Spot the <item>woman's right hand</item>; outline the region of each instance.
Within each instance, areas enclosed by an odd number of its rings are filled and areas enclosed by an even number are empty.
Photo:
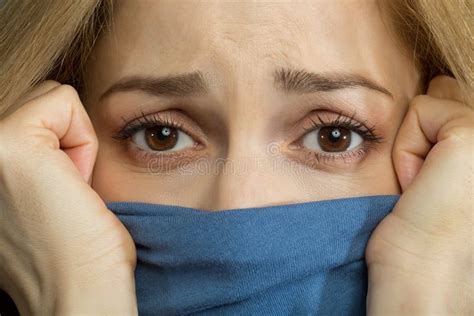
[[[21,314],[67,314],[72,313],[103,314],[137,314],[135,293],[134,272],[136,261],[136,252],[133,240],[124,226],[89,185],[97,150],[98,142],[90,120],[74,88],[54,81],[46,81],[39,85],[21,102],[22,106],[16,111],[0,121],[0,287],[13,298]]]

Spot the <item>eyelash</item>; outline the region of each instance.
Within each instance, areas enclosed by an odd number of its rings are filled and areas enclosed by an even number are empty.
[[[155,127],[158,125],[165,126],[182,130],[187,132],[183,125],[162,115],[158,113],[154,113],[148,116],[143,112],[141,112],[141,115],[137,118],[130,122],[128,122],[123,118],[121,119],[125,122],[125,126],[113,134],[113,138],[121,141],[125,141],[131,138],[134,134],[143,129]]]
[[[322,152],[317,152],[312,150],[302,149],[310,154],[310,158],[316,159],[317,163],[324,161],[332,161],[341,159],[345,162],[361,157],[366,156],[376,143],[383,143],[383,138],[377,134],[377,130],[375,125],[369,126],[366,121],[360,122],[354,119],[356,111],[349,117],[344,115],[342,111],[338,111],[336,119],[330,120],[324,120],[320,115],[316,114],[318,122],[310,118],[311,128],[302,128],[307,132],[296,142],[300,142],[305,135],[318,129],[318,128],[331,126],[338,127],[342,127],[357,133],[363,138],[364,142],[360,147],[350,151],[336,153]],[[125,126],[114,133],[113,138],[122,142],[129,140],[134,134],[143,129],[155,127],[160,125],[178,129],[190,134],[181,123],[167,117],[158,113],[154,113],[149,115],[142,112],[137,118],[130,121],[125,120],[122,116]],[[142,151],[146,156],[153,155]],[[303,148],[300,144],[298,147]]]
[[[375,125],[369,126],[367,121],[360,122],[354,119],[356,112],[354,112],[350,117],[344,116],[343,111],[337,111],[338,116],[335,119],[328,121],[323,120],[320,115],[316,114],[318,121],[317,123],[314,119],[310,119],[312,127],[303,129],[307,132],[302,136],[304,137],[307,133],[312,132],[322,127],[328,127],[332,126],[337,127],[342,127],[359,134],[364,141],[363,145],[360,148],[345,152],[335,153],[310,151],[306,149],[311,155],[311,157],[316,159],[318,163],[321,161],[333,161],[337,159],[342,159],[345,163],[347,159],[356,159],[365,155],[367,155],[370,150],[373,149],[375,144],[383,142],[383,137],[379,136]]]

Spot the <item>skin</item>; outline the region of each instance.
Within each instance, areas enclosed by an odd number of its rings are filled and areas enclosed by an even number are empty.
[[[104,36],[97,44],[88,69],[87,94],[80,99],[74,87],[50,81],[43,82],[21,100],[19,109],[0,121],[0,286],[10,294],[23,314],[86,314],[137,315],[133,273],[136,262],[136,251],[131,237],[123,225],[105,206],[104,200],[137,200],[194,206],[212,210],[358,195],[402,193],[397,205],[372,233],[365,253],[369,274],[368,315],[415,315],[432,314],[465,315],[474,313],[473,298],[472,197],[474,114],[455,79],[442,76],[433,79],[424,95],[416,95],[417,75],[383,25],[373,3],[350,9],[344,18],[333,18],[346,13],[332,1],[310,14],[310,8],[299,4],[286,11],[283,4],[260,4],[263,15],[254,10],[256,4],[214,4],[215,14],[208,16],[198,8],[188,11],[174,2],[149,2],[147,9],[140,9],[138,1],[123,2],[116,8],[114,37]],[[210,95],[191,98],[187,107],[180,103],[208,138],[199,157],[211,162],[220,157],[242,163],[248,157],[262,156],[268,162],[291,157],[299,164],[272,170],[266,165],[240,173],[196,174],[184,175],[174,168],[168,173],[152,174],[143,162],[133,161],[124,146],[110,140],[110,132],[120,126],[121,116],[140,114],[140,106],[156,111],[166,108],[159,99],[137,92],[120,93],[103,102],[94,101],[110,85],[124,75],[142,73],[160,75],[200,68],[212,84]],[[290,171],[309,162],[297,157],[291,144],[294,140],[299,120],[323,101],[356,111],[361,120],[375,121],[385,141],[358,163],[313,164],[296,178]],[[392,93],[393,100],[378,92],[355,88],[302,96],[276,92],[268,74],[283,61],[293,67],[304,67],[316,72],[327,72],[336,68],[363,72]],[[285,21],[278,30],[271,29],[275,23],[260,24],[250,32],[246,27],[262,22],[262,16],[275,21]],[[203,32],[188,37],[187,46],[176,40],[198,30]],[[179,30],[182,20],[195,21],[196,25]],[[195,167],[196,155],[189,155],[186,166]],[[323,49],[308,34],[325,40]],[[314,22],[314,13],[328,12]],[[165,42],[168,54],[158,48]],[[344,28],[351,23],[358,24],[350,30]]]
[[[122,1],[116,7],[113,29],[97,42],[87,67],[86,86],[83,101],[95,126],[100,145],[93,177],[93,187],[105,201],[137,200],[155,203],[181,205],[210,210],[252,207],[363,195],[398,194],[400,190],[390,154],[396,134],[410,99],[416,95],[418,74],[414,66],[385,25],[376,1],[320,1],[292,4],[285,2],[226,2]],[[181,150],[183,157],[166,160],[170,166],[166,173],[160,171],[160,163],[149,163],[152,158],[139,159],[130,154],[129,146],[114,141],[110,135],[124,124],[123,118],[130,122],[142,113],[169,113],[173,109],[182,111],[188,120],[184,127],[198,131],[196,141],[206,141],[204,148],[197,153],[189,148]],[[348,118],[355,112],[355,121],[376,125],[378,134],[384,141],[374,145],[371,151],[359,157],[341,159],[340,153],[332,153],[336,159],[316,161],[308,150],[296,150],[290,145],[303,137],[311,127],[310,120],[319,115],[329,122],[337,117],[336,105]],[[393,98],[374,90],[358,87],[311,93],[286,93],[273,85],[273,71],[281,67],[304,69],[316,73],[331,73],[342,71],[365,76],[391,92]],[[200,70],[208,83],[209,94],[183,97],[155,96],[139,91],[117,92],[99,101],[100,95],[116,82],[128,76],[160,76],[180,74]],[[226,161],[229,166],[225,170],[218,161]],[[333,108],[329,110],[322,108],[323,103]],[[178,119],[172,113],[169,119]]]
[[[0,287],[12,297],[21,315],[52,315],[87,314],[136,315],[137,311],[133,273],[136,261],[136,253],[133,241],[127,230],[114,214],[106,208],[100,197],[90,186],[91,173],[97,151],[98,143],[93,127],[75,89],[51,80],[40,84],[19,103],[23,105],[11,115],[0,121],[0,166],[9,166],[0,170],[0,278]],[[22,130],[21,139],[16,135]]]

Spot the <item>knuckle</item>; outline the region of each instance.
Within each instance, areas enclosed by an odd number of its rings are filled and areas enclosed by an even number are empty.
[[[77,90],[72,86],[67,84],[62,84],[58,89],[58,93],[62,96],[68,99],[77,99],[79,98]]]
[[[53,80],[45,80],[41,85],[42,87],[49,88],[48,90],[59,86],[62,84],[58,82]]]
[[[426,104],[430,102],[431,98],[430,96],[426,95],[418,95],[411,99],[411,100],[409,104],[409,111],[412,110],[412,111],[422,107]]]
[[[445,75],[438,75],[431,80],[429,84],[429,87],[434,88],[439,88],[445,86],[453,85],[457,85],[457,81],[455,78]]]
[[[472,140],[474,136],[474,128],[466,126],[458,125],[453,125],[455,126],[450,126],[449,130],[445,132],[449,135],[449,140],[454,144],[459,145],[465,147],[470,147],[465,145],[471,145],[472,147]]]

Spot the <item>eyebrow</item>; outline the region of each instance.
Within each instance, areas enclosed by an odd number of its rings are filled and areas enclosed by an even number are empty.
[[[274,71],[274,83],[277,88],[289,93],[297,93],[302,94],[336,90],[357,87],[362,87],[374,90],[385,94],[393,98],[393,96],[387,89],[363,76],[355,74],[339,73],[319,74],[300,69],[281,68]],[[99,101],[114,93],[132,91],[141,91],[154,96],[172,96],[181,97],[201,95],[209,93],[208,86],[201,71],[195,71],[195,72],[158,77],[144,76],[132,76],[124,78],[115,83],[110,87],[101,95]]]
[[[124,78],[110,87],[101,95],[100,100],[114,93],[132,91],[141,91],[156,96],[190,96],[204,94],[208,92],[208,88],[201,72],[199,70],[194,72],[176,75],[172,75],[160,77],[149,77],[133,76]]]
[[[346,73],[336,73],[322,74],[310,72],[302,69],[296,69],[282,68],[274,71],[274,82],[278,87],[286,92],[301,93],[311,93],[323,91],[330,91],[348,88],[361,87],[377,91],[387,95],[393,98],[392,93],[385,88],[371,80],[361,75]]]

